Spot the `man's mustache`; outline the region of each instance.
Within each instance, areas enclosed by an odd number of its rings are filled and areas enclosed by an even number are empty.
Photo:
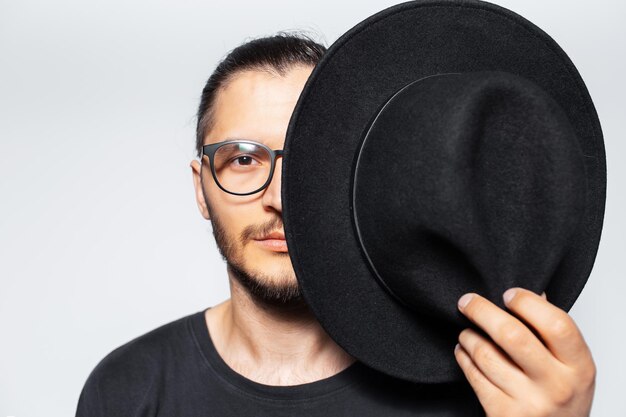
[[[240,235],[240,239],[242,246],[247,241],[251,239],[257,238],[261,238],[275,231],[283,231],[283,222],[281,217],[277,216],[268,221],[260,225],[252,225],[246,226],[243,230]]]

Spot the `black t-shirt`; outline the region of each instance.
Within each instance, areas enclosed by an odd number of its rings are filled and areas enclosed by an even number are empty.
[[[331,377],[305,384],[286,386],[265,385],[246,378],[229,367],[220,356],[212,342],[204,316],[206,310],[194,313],[161,326],[122,345],[105,356],[91,372],[80,394],[76,413],[77,417],[109,417],[142,416],[196,417],[247,416],[264,417],[295,416],[300,417],[367,416],[485,416],[469,383],[417,384],[390,377],[370,368],[358,361]]]

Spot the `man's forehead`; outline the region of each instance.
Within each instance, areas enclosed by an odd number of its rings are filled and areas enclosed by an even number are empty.
[[[214,109],[214,128],[204,143],[212,143],[224,140],[245,139],[257,141],[272,147],[282,146],[290,117],[308,74],[301,71],[295,72],[290,72],[284,77],[269,74],[263,71],[245,71],[235,77],[217,94]]]

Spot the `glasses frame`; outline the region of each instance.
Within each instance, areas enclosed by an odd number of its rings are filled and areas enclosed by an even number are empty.
[[[233,195],[244,196],[254,194],[263,190],[271,183],[275,169],[276,157],[283,157],[283,150],[273,150],[264,144],[254,141],[246,139],[232,139],[202,146],[200,158],[200,177],[202,180],[202,169],[205,154],[209,159],[212,176],[217,186],[223,191]],[[214,161],[214,156],[218,148],[229,143],[244,143],[256,145],[261,147],[269,153],[271,160],[270,172],[267,181],[259,188],[253,191],[245,193],[236,193],[228,190],[223,187],[218,180],[215,170]]]

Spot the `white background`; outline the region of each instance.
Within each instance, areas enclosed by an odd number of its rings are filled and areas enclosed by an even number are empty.
[[[201,1],[0,1],[0,416],[73,416],[81,386],[96,363],[112,349],[153,328],[229,298],[225,268],[215,246],[209,222],[202,220],[195,204],[189,162],[194,156],[194,117],[203,85],[221,57],[248,38],[272,34],[279,30],[302,29],[314,32],[327,46],[356,23],[395,3],[391,1]],[[626,156],[624,140],[626,56],[626,6],[622,0],[585,2],[569,1],[495,0],[543,28],[564,48],[579,70],[593,98],[601,120],[607,149],[608,193],[604,232],[592,276],[571,312],[590,345],[599,369],[592,416],[626,416],[623,391],[626,385],[624,352],[626,317],[622,309],[626,289],[625,270]]]

